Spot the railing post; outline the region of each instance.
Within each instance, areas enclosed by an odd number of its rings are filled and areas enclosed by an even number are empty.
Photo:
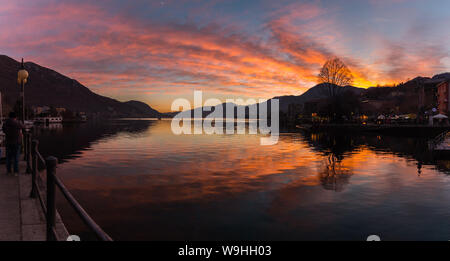
[[[32,146],[31,141],[31,134],[32,133],[28,132],[26,138],[27,136],[27,140],[26,147],[27,148],[25,154],[26,152],[26,165],[27,163],[26,172],[27,174],[31,174],[32,172],[30,161],[31,161],[31,150]]]
[[[35,198],[37,194],[36,182],[36,178],[38,170],[38,161],[37,163],[38,158],[37,153],[39,141],[38,140],[34,140],[33,139],[31,148],[32,168],[32,186],[31,190],[30,195],[31,198]]]
[[[46,215],[47,227],[47,241],[57,241],[53,232],[55,227],[55,217],[56,213],[55,198],[55,186],[56,188],[55,179],[57,162],[57,158],[51,156],[46,159],[47,175],[47,211]]]

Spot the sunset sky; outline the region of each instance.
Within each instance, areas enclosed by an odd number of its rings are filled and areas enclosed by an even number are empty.
[[[45,0],[0,0],[0,52],[17,60],[21,57],[57,71],[77,80],[95,92],[123,101],[133,99],[140,100],[163,112],[168,111],[173,100],[181,97],[192,98],[193,90],[203,90],[207,98],[269,98],[279,95],[298,95],[315,85],[319,69],[327,58],[338,56],[350,67],[355,77],[354,85],[364,87],[402,82],[419,75],[430,76],[450,70],[450,0],[411,1],[407,0],[341,0],[303,1],[281,0],[220,0],[96,1],[74,0],[63,1]]]

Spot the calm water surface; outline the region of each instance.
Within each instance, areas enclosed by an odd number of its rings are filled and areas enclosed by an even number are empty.
[[[282,133],[277,146],[259,146],[260,137],[253,135],[172,135],[170,121],[142,120],[129,120],[77,125],[54,126],[37,130],[41,142],[40,149],[44,155],[56,155],[60,160],[57,173],[92,217],[116,240],[364,240],[368,235],[377,234],[385,240],[450,240],[450,177],[446,173],[450,163],[433,159],[426,151],[426,139],[368,135],[364,136],[327,133]],[[81,235],[82,239],[93,238],[60,195],[59,209],[71,233]]]

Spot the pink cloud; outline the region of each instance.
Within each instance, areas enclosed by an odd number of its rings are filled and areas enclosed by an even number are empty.
[[[192,92],[193,87],[215,93],[225,93],[265,98],[286,94],[299,94],[315,83],[318,71],[325,60],[332,56],[341,56],[354,72],[357,84],[364,86],[374,85],[379,82],[401,81],[411,74],[431,74],[441,68],[439,63],[446,54],[439,46],[407,44],[385,41],[382,36],[374,34],[373,38],[380,42],[372,52],[373,58],[355,56],[353,50],[344,44],[346,36],[332,13],[337,10],[333,7],[325,9],[317,1],[310,3],[295,3],[276,9],[270,13],[263,29],[264,35],[243,33],[234,23],[229,27],[217,23],[220,18],[201,26],[193,22],[179,23],[159,23],[144,21],[119,12],[113,14],[94,4],[78,3],[37,4],[31,7],[10,2],[0,7],[1,50],[25,57],[38,63],[57,70],[106,95],[112,94],[116,97],[125,96],[120,93],[133,93],[138,96],[156,93],[162,90],[172,94]],[[192,12],[205,12],[210,6]]]

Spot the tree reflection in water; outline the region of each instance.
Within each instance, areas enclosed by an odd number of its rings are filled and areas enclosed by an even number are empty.
[[[361,149],[369,149],[377,153],[386,154],[393,154],[407,159],[416,161],[417,170],[416,175],[420,176],[423,174],[424,166],[431,166],[445,173],[450,173],[450,159],[436,158],[428,147],[428,143],[434,136],[413,136],[409,137],[397,136],[381,135],[374,133],[352,133],[327,131],[329,132],[304,132],[303,136],[313,150],[325,156],[323,169],[318,173],[318,177],[324,189],[331,190],[338,192],[344,190],[350,179],[353,174],[351,167],[343,163],[344,159]]]
[[[320,133],[304,133],[307,142],[308,142],[312,149],[320,153],[325,156],[322,169],[318,173],[318,178],[324,189],[339,192],[344,190],[346,185],[349,184],[350,179],[353,174],[349,166],[345,166],[343,163],[343,159],[358,149],[363,144],[359,140],[355,140],[352,135],[330,132],[322,132]]]
[[[57,157],[60,163],[64,162],[69,159],[78,158],[81,152],[90,148],[96,142],[117,136],[121,133],[126,133],[129,135],[138,136],[144,133],[155,125],[155,121],[141,120],[128,121],[124,120],[110,120],[96,121],[92,120],[81,124],[64,124],[38,125],[33,130],[33,137],[39,140],[39,152],[45,157],[51,155]]]
[[[368,233],[385,229],[386,224],[395,231],[392,238],[404,239],[412,227],[429,227],[446,221],[450,214],[443,200],[448,183],[442,172],[433,171],[431,166],[438,168],[450,168],[444,163],[437,163],[427,151],[427,138],[390,136],[373,133],[325,132],[280,135],[280,143],[273,147],[259,147],[259,137],[245,136],[173,136],[169,121],[115,121],[102,124],[64,125],[62,131],[48,130],[40,132],[40,147],[43,153],[51,153],[61,159],[76,158],[63,164],[59,172],[88,212],[115,238],[122,240],[189,240],[252,239],[291,240],[338,239],[361,240],[362,228]],[[60,207],[64,220],[77,235],[87,236],[84,225],[62,203]],[[436,226],[428,235],[441,235],[442,226]],[[421,237],[424,230],[410,231]],[[421,170],[423,178],[417,178],[417,170]],[[431,222],[428,213],[436,213]],[[392,218],[388,213],[396,213],[398,218]],[[415,197],[420,190],[421,197]],[[403,230],[395,230],[403,225]],[[371,204],[365,204],[368,198]]]
[[[337,192],[344,191],[345,185],[349,184],[350,178],[352,176],[352,172],[342,164],[342,161],[337,158],[335,154],[331,153],[326,158],[325,162],[326,162],[324,169],[319,173],[319,178],[322,185],[324,189],[329,190],[333,190]]]

